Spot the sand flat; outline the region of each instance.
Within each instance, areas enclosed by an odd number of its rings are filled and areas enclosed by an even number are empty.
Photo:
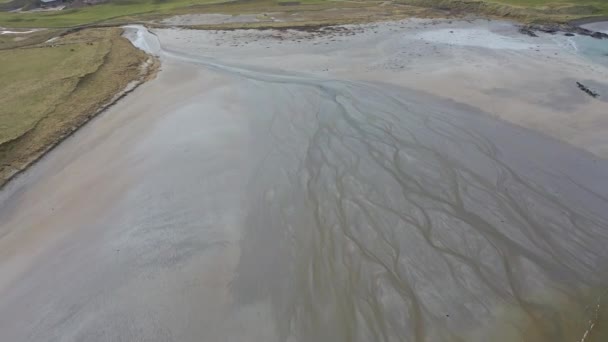
[[[310,37],[301,32],[155,30],[153,35],[141,27],[129,27],[126,36],[162,59],[158,78],[140,87],[81,130],[0,192],[0,331],[8,341],[118,341],[147,340],[170,341],[573,341],[582,339],[598,315],[592,308],[604,311],[608,232],[608,160],[600,158],[603,144],[593,135],[605,128],[598,113],[606,105],[569,86],[580,79],[601,83],[605,68],[584,59],[555,36],[532,40],[513,35],[513,25],[499,22],[438,22],[414,20],[357,27]],[[485,43],[476,37],[485,29],[498,41]],[[437,39],[449,34],[464,34],[456,40]],[[606,334],[599,324],[594,336]],[[579,120],[561,121],[576,114]]]
[[[323,34],[293,31],[253,30],[219,31],[156,30],[167,49],[201,55],[231,63],[253,65],[263,67],[272,66],[281,70],[314,73],[323,76],[389,83],[423,91],[477,107],[486,113],[565,141],[603,157],[608,157],[608,118],[605,114],[607,94],[595,100],[587,97],[576,87],[576,82],[589,82],[604,93],[608,77],[608,65],[599,64],[582,54],[575,42],[569,36],[547,34],[534,38],[520,34],[511,23],[480,20],[469,22],[457,22],[450,20],[413,19],[379,24],[347,25],[348,30]]]

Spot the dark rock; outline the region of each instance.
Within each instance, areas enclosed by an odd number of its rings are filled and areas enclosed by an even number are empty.
[[[608,34],[601,32],[596,32],[577,26],[570,24],[532,24],[528,25],[520,26],[519,32],[533,37],[537,37],[536,32],[542,32],[552,34],[559,32],[564,32],[566,36],[573,36],[576,34],[587,36],[598,39],[608,39]]]
[[[587,87],[579,82],[576,82],[579,89],[583,91],[589,95],[594,98],[596,98],[600,95],[591,90]]]
[[[573,33],[568,32],[568,33],[563,34],[566,36],[567,36],[571,37],[576,35]]]
[[[598,39],[608,39],[608,34],[601,32],[593,32],[595,33],[591,34],[591,37]]]
[[[520,34],[521,33],[532,37],[539,37],[532,30],[524,26],[519,29]]]

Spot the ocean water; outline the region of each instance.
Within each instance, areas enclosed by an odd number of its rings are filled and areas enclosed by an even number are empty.
[[[575,45],[579,53],[585,56],[598,63],[608,66],[608,40],[602,40],[584,36],[575,36],[577,37],[572,37],[572,41]]]
[[[608,40],[602,40],[584,36],[576,36],[572,37],[572,41],[578,50],[578,52],[586,56],[596,62],[606,65],[608,65]],[[608,33],[608,22],[602,22],[585,25],[582,27],[592,30]]]

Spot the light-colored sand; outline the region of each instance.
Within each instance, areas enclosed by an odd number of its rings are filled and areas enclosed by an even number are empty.
[[[577,88],[576,81],[587,84],[598,91],[608,89],[608,68],[593,62],[578,53],[575,41],[562,35],[544,35],[534,38],[520,34],[515,26],[508,23],[480,20],[472,22],[453,22],[449,20],[414,20],[398,22],[347,26],[348,31],[325,34],[291,31],[258,31],[252,30],[220,31],[155,30],[166,48],[209,57],[231,63],[268,67],[340,78],[384,82],[420,90],[474,106],[489,114],[525,127],[531,128],[570,143],[604,157],[608,157],[608,94],[600,92],[599,99],[592,99]]]
[[[232,23],[250,23],[262,21],[272,21],[271,17],[267,17],[263,15],[249,14],[232,15],[220,14],[186,14],[163,19],[160,23],[167,25],[208,25]]]
[[[603,21],[605,22],[599,22],[583,25],[581,26],[583,27],[590,30],[604,32],[604,33],[608,33],[608,21]]]

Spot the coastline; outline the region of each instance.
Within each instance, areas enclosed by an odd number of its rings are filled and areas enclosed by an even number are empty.
[[[570,24],[578,26],[582,26],[583,25],[596,23],[603,22],[608,22],[608,16],[597,16],[595,17],[591,17],[583,18],[572,20],[568,23]]]
[[[0,192],[14,179],[38,162],[54,149],[67,139],[69,139],[73,134],[98,116],[102,114],[130,93],[149,80],[155,77],[155,73],[158,71],[159,65],[157,60],[152,57],[145,64],[145,70],[139,78],[130,82],[123,90],[115,94],[111,100],[103,104],[90,113],[85,113],[79,117],[79,120],[68,128],[67,131],[60,134],[49,144],[35,154],[31,155],[25,162],[20,164],[9,172],[2,174],[0,180]]]
[[[376,27],[397,22],[420,21],[421,27],[444,26],[450,27],[451,23],[471,22],[471,20],[462,21],[461,19],[448,18],[428,19],[415,18],[411,19],[378,21],[367,23],[334,25],[325,23],[303,26],[297,22],[282,23],[280,27],[264,26],[250,28],[248,22],[240,22],[234,27],[218,25],[177,25],[173,22],[168,28],[165,24],[155,23],[151,24],[151,30],[187,30],[192,29],[204,36],[210,32],[218,34],[229,34],[234,31],[238,37],[241,32],[258,31],[261,38],[266,35],[275,36],[285,36],[286,42],[290,40],[290,32],[296,31],[319,37],[331,37],[343,35],[340,31],[344,29],[357,31],[372,30]],[[24,171],[74,132],[125,96],[142,83],[151,78],[158,68],[160,61],[153,59],[152,69],[143,72],[134,83],[133,88],[129,85],[119,92],[109,101],[101,105],[91,113],[82,115],[76,124],[65,131],[44,148],[38,151],[17,167],[12,167],[8,172],[4,170],[0,185],[0,189],[6,185],[9,181]],[[578,142],[584,134],[574,133],[563,133],[564,129],[546,128],[541,127],[547,123],[552,127],[550,121],[545,123],[518,119],[510,119],[508,115],[494,114],[498,117],[571,143],[585,149],[585,143]],[[439,79],[430,82],[422,87],[415,83],[396,81],[394,72],[385,75],[382,70],[377,70],[379,74],[377,80],[388,81],[396,84],[409,86],[419,90],[428,91],[437,95],[443,95],[432,91],[436,88],[433,84],[437,82],[441,83]],[[605,21],[605,17],[590,17],[568,23],[577,27]],[[464,98],[470,98],[471,94],[458,93],[451,95],[452,100],[461,101],[478,107],[480,103],[468,102]],[[589,150],[605,159],[608,155],[608,147],[602,147],[598,149],[593,148]],[[502,22],[492,19],[475,19],[476,23],[485,22]],[[62,35],[82,30],[86,27],[72,29]],[[422,70],[414,71],[414,74],[428,71],[424,65]],[[516,27],[522,24],[513,22],[509,25]],[[488,106],[480,105],[483,109],[488,110]],[[224,44],[215,42],[222,48]],[[603,129],[601,134],[594,134],[594,136],[603,135]],[[418,63],[414,58],[410,62]],[[327,70],[334,67],[328,65]],[[463,70],[463,72],[471,72],[471,70]],[[566,126],[574,125],[569,122]],[[564,29],[565,33],[571,32]],[[559,25],[558,29],[564,27]],[[192,17],[197,17],[195,13]]]
[[[2,151],[3,164],[0,170],[0,190],[4,188],[10,181],[25,171],[75,132],[94,118],[102,113],[142,84],[154,77],[159,68],[159,61],[153,56],[148,56],[147,59],[142,59],[140,64],[137,68],[138,71],[134,78],[123,81],[124,87],[113,93],[104,94],[108,100],[97,104],[93,103],[90,108],[82,112],[76,113],[71,117],[64,119],[66,122],[48,132],[37,133],[36,128],[48,117],[52,119],[52,113],[44,117],[26,132],[14,139],[0,144]],[[44,139],[43,143],[37,143],[29,147],[23,144],[23,140],[31,140],[34,133],[34,139]],[[105,71],[105,77],[112,77],[111,72]],[[86,75],[86,79],[91,79],[94,75]],[[76,100],[73,98],[69,98],[65,101]],[[130,71],[126,69],[122,72]],[[42,138],[37,137],[42,134]],[[100,69],[106,66],[102,65]]]
[[[608,121],[603,113],[608,87],[604,81],[608,76],[608,68],[589,59],[578,50],[573,39],[562,32],[550,33],[538,32],[538,37],[530,37],[521,33],[517,23],[480,19],[469,21],[460,21],[452,19],[405,19],[407,20],[347,25],[315,30],[264,30],[238,29],[226,31],[157,28],[151,29],[171,51],[203,56],[230,64],[263,67],[269,66],[289,72],[303,72],[324,77],[388,83],[430,93],[478,108],[490,115],[570,143],[603,158],[608,158]],[[577,82],[581,82],[600,92],[600,96],[594,100],[577,87]],[[245,61],[238,58],[243,54],[249,56]]]
[[[603,305],[596,316],[587,310],[606,280],[608,162],[580,148],[521,126],[535,118],[540,126],[571,130],[577,138],[603,125],[594,120],[601,102],[576,89],[576,80],[604,82],[605,67],[594,65],[567,43],[571,37],[546,35],[536,38],[520,35],[513,23],[489,21],[460,22],[409,20],[317,32],[248,30],[221,32],[166,29],[152,31],[133,26],[127,34],[137,45],[160,57],[163,67],[157,77],[114,105],[0,192],[0,329],[8,340],[45,340],[70,336],[75,340],[158,339],[159,335],[170,341],[281,341],[338,341],[415,340],[484,342],[525,340],[563,342],[580,340],[606,311]],[[603,341],[604,324],[597,324],[587,342]]]
[[[298,31],[320,36],[331,36],[335,34],[340,35],[339,31],[345,28],[360,27],[372,27],[386,23],[392,23],[401,21],[391,17],[381,21],[368,18],[369,22],[332,24],[328,22],[317,23],[313,22],[305,23],[296,21],[276,22],[277,26],[266,23],[256,23],[238,20],[233,23],[205,23],[206,18],[196,24],[185,24],[175,20],[178,16],[167,18],[160,22],[151,22],[147,23],[152,30],[195,30],[203,32],[241,32],[245,30],[255,30],[261,32],[261,36],[270,32],[273,36],[277,31],[280,36],[285,34],[288,38],[291,31]],[[21,173],[55,147],[64,139],[70,136],[73,132],[120,99],[132,91],[129,85],[114,95],[113,99],[101,105],[90,113],[82,115],[84,119],[80,118],[78,123],[65,131],[48,145],[31,156],[24,162],[16,167],[11,167],[9,171],[4,170],[0,182],[0,189],[16,176]],[[539,32],[549,32],[553,34],[576,32],[580,34],[583,26],[606,21],[608,17],[589,17],[570,21],[565,26],[561,24],[535,25],[526,25],[516,21],[511,23],[515,27],[519,27],[520,33],[535,36]],[[449,17],[429,19],[419,18],[411,18],[415,21],[419,20],[426,23],[421,25],[437,25],[437,23],[468,22],[474,21],[481,22],[486,21],[502,22],[495,19],[466,19]],[[521,123],[516,120],[512,122],[543,132],[563,140],[562,133],[555,133],[542,128],[540,123]],[[104,24],[100,25],[89,25],[72,28],[64,32],[60,36],[86,29],[97,27],[109,27]],[[136,87],[149,78],[145,72],[134,81]],[[155,60],[154,65],[149,73],[154,74],[158,68],[159,61]],[[395,75],[383,75],[378,78],[390,80]],[[188,16],[195,18],[199,16],[205,18],[203,14],[193,14]],[[433,86],[418,89],[421,90],[432,91]],[[454,100],[459,101],[463,96],[455,95]],[[608,156],[605,152],[599,152],[602,157]],[[400,19],[405,22],[411,19]],[[582,32],[582,34],[591,35],[587,33]],[[602,147],[602,151],[608,149]],[[581,144],[574,143],[580,147]]]

